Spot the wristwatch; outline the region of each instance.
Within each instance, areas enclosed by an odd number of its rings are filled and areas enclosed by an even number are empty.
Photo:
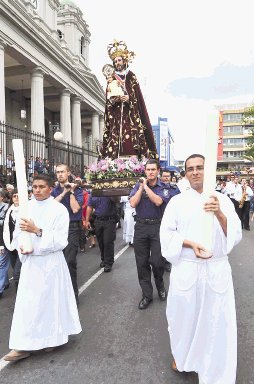
[[[74,191],[70,191],[70,194],[74,195],[75,194]]]
[[[42,237],[42,229],[39,229],[36,233],[37,238],[38,237]]]

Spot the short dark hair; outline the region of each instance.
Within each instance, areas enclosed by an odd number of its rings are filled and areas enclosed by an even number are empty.
[[[69,172],[70,170],[69,166],[66,164],[62,163],[58,163],[57,165],[56,163],[56,168],[60,166],[65,166],[67,171]]]
[[[189,159],[195,158],[199,157],[197,158],[202,158],[205,162],[205,157],[203,155],[199,154],[193,154],[189,156],[185,161],[185,172],[186,170],[186,164]]]
[[[155,164],[158,170],[159,168],[160,170],[160,166],[157,160],[153,159],[149,159],[146,163],[145,166],[145,170],[147,166],[147,165],[151,164]]]
[[[185,177],[185,172],[186,171],[182,170],[180,172],[181,177]]]
[[[51,177],[47,174],[39,174],[35,176],[34,175],[33,182],[37,180],[40,180],[45,181],[48,186],[51,187],[53,186],[53,181]]]

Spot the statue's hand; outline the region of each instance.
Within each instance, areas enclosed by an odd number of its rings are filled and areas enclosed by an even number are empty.
[[[123,102],[128,102],[129,100],[129,95],[123,95],[125,96],[120,96],[120,100]]]

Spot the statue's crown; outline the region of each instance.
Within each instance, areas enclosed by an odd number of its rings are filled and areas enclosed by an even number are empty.
[[[114,40],[114,42],[108,45],[107,49],[108,51],[109,56],[113,62],[116,57],[121,57],[125,60],[124,61],[128,63],[132,61],[135,56],[135,53],[132,51],[128,51],[126,43],[124,41],[120,41]]]

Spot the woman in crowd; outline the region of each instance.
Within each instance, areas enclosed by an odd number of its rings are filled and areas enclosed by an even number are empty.
[[[13,240],[13,234],[15,227],[16,220],[18,213],[19,201],[18,196],[17,189],[14,189],[11,197],[10,206],[6,214],[4,222],[3,236],[4,242],[6,249],[7,254],[10,260],[11,265],[13,269],[13,278],[17,289],[18,286],[21,267],[21,262],[19,258],[17,250],[14,248],[12,240]]]

